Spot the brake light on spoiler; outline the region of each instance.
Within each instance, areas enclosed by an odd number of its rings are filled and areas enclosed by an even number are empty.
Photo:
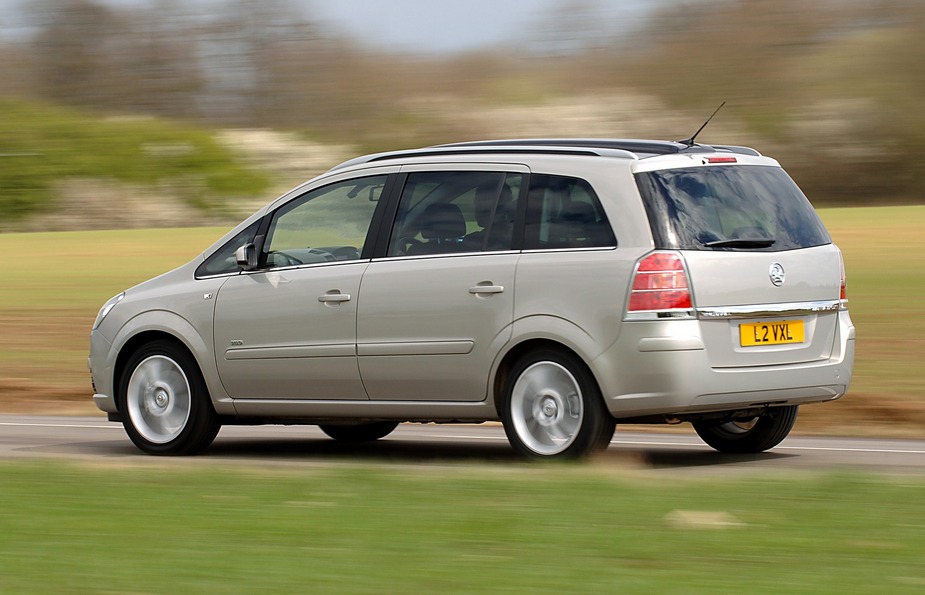
[[[711,156],[703,159],[704,164],[716,164],[733,163],[737,163],[737,158],[732,156]]]

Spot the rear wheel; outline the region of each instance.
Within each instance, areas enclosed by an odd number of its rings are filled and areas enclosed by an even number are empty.
[[[544,348],[529,354],[516,362],[505,384],[502,401],[501,414],[506,435],[515,450],[526,458],[539,459],[579,458],[607,447],[615,429],[615,421],[606,409],[596,382],[581,361],[571,354]]]
[[[795,424],[798,410],[797,406],[772,408],[764,415],[747,420],[721,421],[699,421],[691,423],[698,435],[710,446],[718,451],[726,453],[756,453],[770,449],[779,444],[789,433]]]
[[[385,421],[379,422],[345,425],[329,424],[319,425],[319,428],[330,437],[336,440],[346,442],[368,442],[377,440],[388,435],[398,426],[398,422],[390,422]]]
[[[211,403],[205,383],[195,361],[187,351],[171,341],[161,340],[144,345],[129,358],[121,382],[119,394],[119,409],[122,414],[125,431],[136,446],[146,453],[160,455],[183,455],[197,453],[212,443],[220,427],[220,423]]]

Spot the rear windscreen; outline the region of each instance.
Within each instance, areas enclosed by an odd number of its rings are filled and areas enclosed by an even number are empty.
[[[778,167],[747,165],[732,165],[663,170],[636,174],[636,180],[645,204],[657,249],[703,250],[738,249],[775,251],[796,249],[827,244],[831,241],[823,225],[806,197],[788,175]]]

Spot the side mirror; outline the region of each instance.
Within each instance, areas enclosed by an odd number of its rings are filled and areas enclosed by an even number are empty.
[[[235,256],[237,264],[243,271],[251,271],[257,269],[257,255],[256,246],[252,243],[248,243],[238,248],[235,252]]]

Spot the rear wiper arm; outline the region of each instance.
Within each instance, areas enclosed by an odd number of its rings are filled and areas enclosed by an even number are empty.
[[[775,244],[776,240],[769,238],[737,238],[735,239],[729,239],[712,241],[703,243],[704,246],[712,248],[715,247],[719,248],[723,247],[742,248],[764,248],[769,247]]]

